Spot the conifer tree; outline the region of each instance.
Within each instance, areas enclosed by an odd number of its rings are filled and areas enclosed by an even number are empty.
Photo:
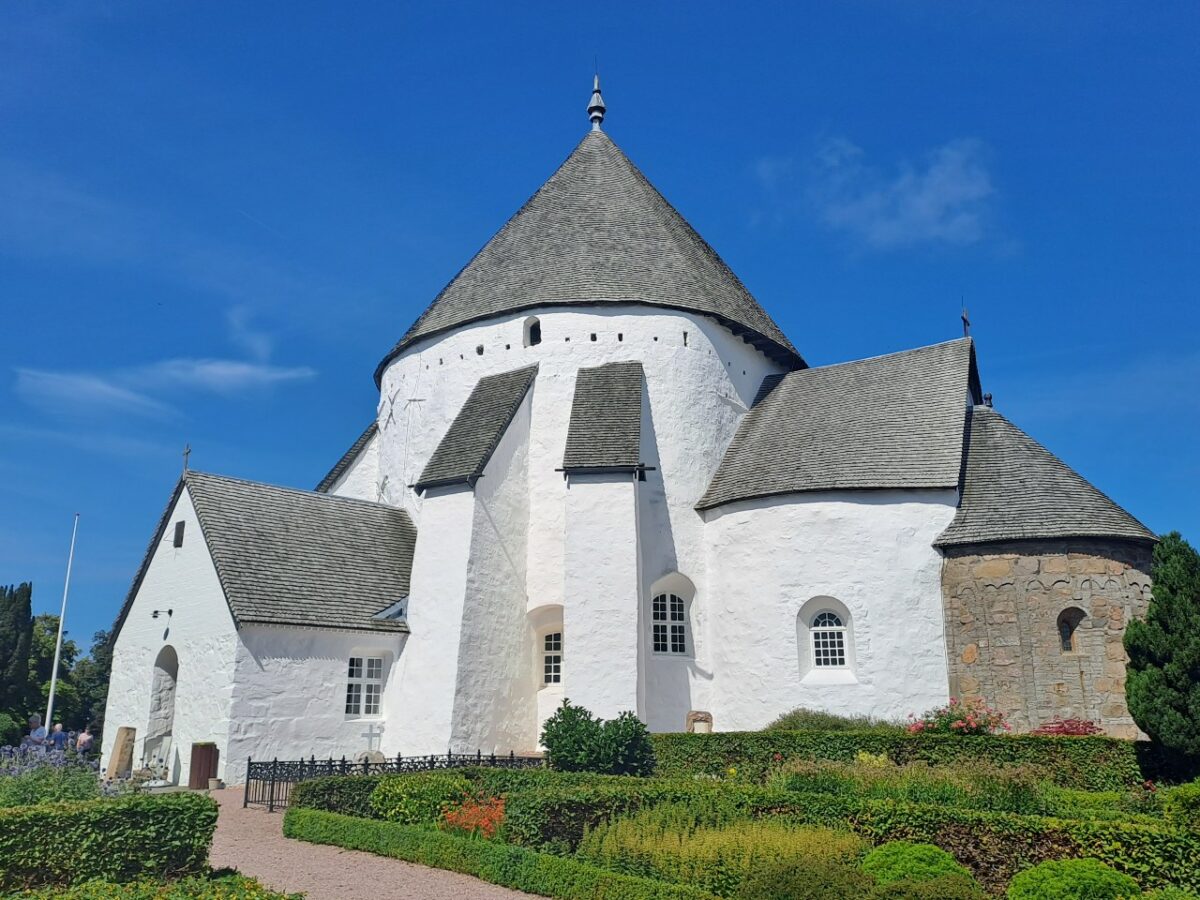
[[[32,637],[31,583],[23,583],[15,588],[11,586],[0,588],[0,713],[7,713],[15,719],[21,719],[27,711],[29,680],[29,667]]]
[[[1154,551],[1152,599],[1145,619],[1132,621],[1125,632],[1125,646],[1130,658],[1127,669],[1126,690],[1130,712],[1140,728],[1167,748],[1188,755],[1200,756],[1200,556],[1177,531],[1162,537]]]

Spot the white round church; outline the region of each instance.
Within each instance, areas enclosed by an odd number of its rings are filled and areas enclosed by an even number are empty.
[[[170,780],[187,780],[192,744],[215,743],[223,778],[239,781],[248,758],[534,750],[542,722],[566,697],[605,718],[632,709],[655,731],[683,730],[691,711],[710,712],[717,730],[753,729],[798,706],[892,718],[921,711],[957,693],[998,703],[1023,728],[1062,713],[1093,719],[1115,734],[1133,731],[1124,702],[1120,631],[1148,602],[1149,531],[984,403],[970,339],[813,369],[729,269],[600,129],[605,110],[597,84],[588,112],[594,126],[568,159],[439,295],[375,370],[381,397],[375,419],[313,492],[191,471],[178,482],[119,617],[102,755],[112,773],[161,759]]]

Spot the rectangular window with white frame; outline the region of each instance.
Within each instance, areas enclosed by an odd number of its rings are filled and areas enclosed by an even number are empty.
[[[651,607],[652,652],[663,654],[683,655],[687,653],[687,634],[686,601],[680,596],[673,594],[660,594],[652,598]]]
[[[560,684],[562,679],[562,655],[563,651],[562,632],[552,632],[545,635],[543,641],[543,685]]]
[[[345,715],[353,717],[378,717],[381,713],[381,701],[383,681],[383,659],[379,657],[363,657],[355,656],[349,658],[348,674],[346,694]]]

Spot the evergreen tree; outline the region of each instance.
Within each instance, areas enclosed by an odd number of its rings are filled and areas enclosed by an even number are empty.
[[[1165,747],[1184,754],[1200,756],[1200,555],[1175,531],[1161,539],[1154,551],[1152,599],[1145,620],[1130,622],[1125,634],[1125,646],[1130,658],[1127,670],[1126,693],[1131,714],[1141,729]]]
[[[78,692],[80,704],[78,722],[70,723],[70,727],[79,728],[86,724],[91,725],[98,738],[103,725],[112,659],[112,634],[109,630],[94,633],[92,646],[88,656],[80,659],[73,668],[71,678]]]
[[[31,583],[23,583],[18,586],[0,588],[0,713],[6,713],[16,720],[21,721],[28,711],[29,666],[32,640]]]
[[[53,668],[59,616],[48,613],[36,615],[33,620],[31,650],[29,660],[29,700],[32,712],[44,713],[48,702],[51,676]],[[59,662],[54,715],[55,722],[63,722],[65,727],[68,720],[76,718],[79,712],[79,696],[71,681],[71,670],[78,655],[78,645],[64,635]],[[45,723],[48,728],[54,723]]]

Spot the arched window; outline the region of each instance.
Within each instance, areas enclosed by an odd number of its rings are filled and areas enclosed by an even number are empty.
[[[561,684],[562,678],[563,643],[561,631],[547,632],[543,637],[542,645],[543,675],[542,685]]]
[[[673,593],[663,593],[655,596],[652,601],[651,613],[652,625],[652,648],[655,653],[672,654],[687,654],[688,648],[686,602],[681,596]]]
[[[1077,630],[1085,615],[1081,608],[1071,607],[1060,613],[1057,620],[1057,627],[1062,653],[1074,653],[1077,649]]]
[[[541,325],[539,319],[535,317],[530,317],[525,320],[524,327],[524,346],[528,347],[540,344],[542,340],[542,336]]]
[[[846,643],[846,628],[840,616],[830,610],[822,610],[812,619],[811,634],[813,653],[813,665],[817,667],[843,667],[847,666]]]

